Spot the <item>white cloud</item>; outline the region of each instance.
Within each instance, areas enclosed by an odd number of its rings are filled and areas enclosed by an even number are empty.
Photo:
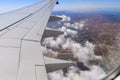
[[[79,70],[75,67],[70,67],[68,73],[67,72],[66,76],[64,76],[64,72],[61,70],[54,72],[48,74],[48,76],[49,80],[99,80],[105,76],[105,73],[100,67],[96,66],[91,66],[90,69],[92,70],[88,71],[81,71]]]
[[[75,58],[78,58],[80,62],[87,63],[88,63],[89,60],[98,59],[102,59],[102,57],[100,56],[96,56],[94,53],[94,49],[95,45],[91,43],[90,43],[87,41],[84,46],[84,47],[80,44],[73,41],[74,40],[68,39],[67,39],[65,44],[62,45],[63,49],[67,49],[71,50]]]
[[[44,46],[44,48],[42,45],[41,49],[42,47],[42,51],[44,55],[53,54],[56,58],[57,56],[59,54],[51,49],[49,49]]]
[[[68,23],[71,19],[71,18],[65,15],[60,15],[62,16],[57,16],[62,18],[62,21],[68,21]]]
[[[83,29],[84,25],[85,27],[86,20],[82,20],[78,22],[76,22],[72,24],[70,23],[71,19],[71,18],[65,15],[61,15],[63,16],[58,16],[64,19],[61,21],[64,22],[64,25],[69,28],[71,27],[72,28],[79,29]]]
[[[44,39],[43,45],[45,45],[52,48],[59,48],[59,43],[56,42],[58,41],[55,41],[53,37],[48,38]]]
[[[77,31],[67,28],[64,26],[62,26],[60,30],[59,28],[59,30],[63,31],[65,36],[68,35],[74,36],[77,35]]]
[[[77,22],[73,24],[71,24],[71,26],[77,29],[81,29],[82,30],[85,25],[86,21],[87,20],[82,20],[79,22]]]

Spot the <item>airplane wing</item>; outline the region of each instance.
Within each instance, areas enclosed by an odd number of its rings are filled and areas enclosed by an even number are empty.
[[[56,0],[45,0],[41,2],[27,7],[16,10],[3,14],[0,15],[0,80],[47,80],[47,76],[46,72],[57,70],[64,66],[65,67],[67,67],[73,64],[69,61],[58,60],[44,57],[42,53],[40,41],[42,37],[44,30],[48,21],[52,10],[56,3]],[[56,65],[58,66],[54,69],[53,66]],[[59,67],[59,65],[60,64],[63,66]],[[51,70],[46,70],[49,69]],[[65,66],[64,65],[65,63]]]

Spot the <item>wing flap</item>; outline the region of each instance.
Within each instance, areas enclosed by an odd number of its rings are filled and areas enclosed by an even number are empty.
[[[68,61],[64,60],[56,59],[45,57],[44,56],[46,68],[48,73],[51,72],[62,69],[72,66],[74,63],[72,61]]]
[[[50,22],[62,20],[62,18],[60,17],[54,16],[50,16],[49,21]]]
[[[46,70],[45,66],[37,66],[35,67],[36,71],[36,80],[48,80],[46,74],[47,76],[46,71]]]
[[[40,42],[28,41],[23,40],[21,46],[20,61],[19,69],[18,80],[36,80],[35,71],[35,65],[39,65],[44,66],[44,60],[40,44]]]
[[[58,30],[47,28],[47,30],[46,28],[42,37],[43,38],[52,37],[56,37],[63,34],[64,32]]]
[[[16,80],[18,67],[19,53],[19,48],[4,47],[0,47],[0,80]]]

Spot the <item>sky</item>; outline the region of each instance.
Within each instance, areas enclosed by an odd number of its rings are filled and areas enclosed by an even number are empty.
[[[59,2],[60,4],[55,7],[54,10],[55,11],[62,11],[60,10],[65,11],[82,11],[97,10],[102,10],[106,9],[111,10],[117,10],[119,9],[120,11],[120,0],[59,0]],[[36,3],[41,1],[43,0],[0,0],[0,13],[6,12],[12,10],[23,7]]]

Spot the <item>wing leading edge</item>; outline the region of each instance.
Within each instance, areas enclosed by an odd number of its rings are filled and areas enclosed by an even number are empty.
[[[42,53],[40,42],[41,39],[45,28],[50,16],[52,10],[56,3],[56,0],[45,0],[40,3],[35,4],[31,6],[30,6],[20,9],[0,15],[0,80],[47,80],[47,76],[46,72],[55,71],[54,70],[54,69],[48,70],[46,71],[46,68],[51,68],[45,66],[52,66],[51,64],[59,66],[58,64],[62,64],[63,66],[65,63],[69,64],[64,66],[67,67],[74,63],[69,61],[69,62],[61,60],[57,60],[49,58],[45,58]],[[58,71],[59,67],[55,69],[56,71],[57,69]]]

